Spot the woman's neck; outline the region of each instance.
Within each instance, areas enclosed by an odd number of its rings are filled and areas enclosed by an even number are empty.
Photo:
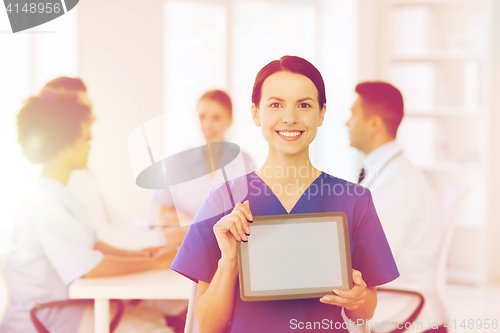
[[[293,155],[289,155],[277,152],[270,146],[268,156],[263,166],[256,171],[257,175],[269,183],[296,183],[297,180],[299,184],[305,183],[309,184],[322,173],[312,165],[310,161],[308,148],[297,154]]]
[[[68,168],[66,164],[55,162],[53,162],[49,164],[44,166],[41,172],[41,175],[55,180],[62,184],[64,186],[66,186],[69,180],[69,178],[73,170],[74,169]]]
[[[290,213],[297,203],[300,198],[314,181],[320,176],[321,172],[312,166],[309,157],[308,148],[296,155],[288,155],[277,152],[270,146],[268,156],[264,165],[255,172],[267,185],[276,196],[286,211]]]

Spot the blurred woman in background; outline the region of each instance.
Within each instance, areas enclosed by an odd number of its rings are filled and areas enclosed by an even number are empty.
[[[152,193],[152,201],[159,206],[159,223],[166,226],[165,231],[167,235],[167,239],[172,238],[172,233],[177,233],[178,237],[183,238],[188,229],[169,228],[169,226],[175,226],[179,224],[178,219],[189,222],[192,221],[197,211],[210,189],[220,184],[220,182],[211,172],[213,171],[210,156],[200,153],[196,158],[189,162],[192,166],[199,165],[203,165],[206,171],[212,177],[207,177],[203,189],[198,188],[189,188],[188,183],[180,198],[176,198],[174,208],[174,201],[169,190],[157,190]],[[197,110],[203,134],[207,143],[214,142],[226,142],[227,132],[231,125],[233,120],[233,110],[230,96],[225,92],[221,90],[209,90],[198,99]],[[251,159],[246,153],[241,152],[244,161],[246,174],[253,171],[254,167]],[[225,151],[212,149],[212,157],[213,161],[220,161]]]

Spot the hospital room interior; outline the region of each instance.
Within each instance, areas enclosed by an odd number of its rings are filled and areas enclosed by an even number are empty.
[[[29,163],[18,142],[18,115],[30,96],[42,96],[49,83],[60,77],[81,78],[93,117],[87,166],[73,171],[66,185],[86,213],[98,240],[129,252],[154,249],[144,255],[154,257],[159,248],[177,241],[179,246],[199,206],[194,204],[181,213],[181,202],[197,191],[195,183],[185,187],[179,201],[166,206],[159,190],[141,178],[156,162],[217,140],[237,144],[251,172],[265,164],[269,146],[252,118],[252,89],[257,71],[270,62],[287,55],[305,58],[321,72],[326,88],[326,114],[309,149],[311,163],[322,172],[370,188],[360,175],[366,153],[356,147],[350,132],[351,109],[358,96],[358,83],[384,81],[401,91],[405,111],[394,142],[430,189],[435,213],[434,226],[422,240],[439,237],[432,273],[433,295],[443,316],[418,317],[426,327],[435,321],[449,332],[498,331],[500,287],[500,221],[497,211],[500,195],[500,122],[500,0],[136,0],[110,1],[84,0],[55,20],[12,34],[7,13],[0,8],[0,137],[2,156],[0,196],[2,200],[0,226],[0,324],[8,318],[10,302],[15,294],[3,276],[9,265],[9,254],[16,246],[17,232],[34,232],[15,228],[21,210],[25,216],[30,208],[21,205],[33,181],[42,173],[42,165]],[[192,300],[191,280],[158,264],[159,273],[126,271],[113,277],[77,276],[68,282],[70,298],[95,299],[95,332],[105,332],[113,311],[97,318],[97,307],[109,307],[108,299],[120,299],[129,306],[132,298],[144,303],[154,297],[154,292],[137,287],[149,279],[171,278],[168,300]],[[232,105],[230,126],[208,138],[199,109],[220,90],[229,94]],[[85,280],[109,281],[102,286],[133,282],[135,290],[120,296],[93,296]],[[196,332],[187,305],[173,315],[163,314],[172,332]],[[419,297],[397,303],[406,310],[403,320],[419,309]],[[162,225],[163,219],[177,218],[179,226]],[[392,299],[380,292],[379,305]],[[400,229],[397,238],[404,239],[406,230]],[[396,195],[382,200],[397,202]],[[410,329],[406,332],[422,332],[426,329]],[[396,208],[398,212],[405,210],[405,203]],[[385,215],[378,214],[383,228]],[[385,164],[378,172],[384,176]]]

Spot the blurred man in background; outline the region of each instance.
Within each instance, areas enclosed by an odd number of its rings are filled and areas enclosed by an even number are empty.
[[[388,288],[417,291],[425,297],[425,306],[415,321],[422,322],[424,328],[428,328],[429,319],[434,323],[437,319],[441,323],[445,322],[443,306],[437,297],[435,275],[440,243],[442,239],[442,228],[437,217],[436,200],[432,189],[425,177],[405,156],[403,150],[395,140],[398,128],[403,118],[404,108],[402,95],[398,89],[386,82],[363,82],[356,86],[355,91],[358,95],[351,109],[352,114],[346,125],[349,129],[350,145],[364,154],[363,166],[357,182],[370,189],[380,219],[401,275],[398,279],[384,286]],[[381,293],[373,322],[390,319],[397,322],[406,320],[417,305],[411,305],[414,299],[397,296],[389,299]]]

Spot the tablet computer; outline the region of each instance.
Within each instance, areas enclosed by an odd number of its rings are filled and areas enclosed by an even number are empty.
[[[257,301],[312,298],[320,297],[332,293],[334,288],[347,290],[352,288],[352,273],[348,227],[346,214],[342,212],[330,212],[326,213],[296,214],[262,216],[254,216],[254,222],[249,224],[250,234],[247,242],[238,242],[238,263],[240,290],[240,295],[243,301]]]

